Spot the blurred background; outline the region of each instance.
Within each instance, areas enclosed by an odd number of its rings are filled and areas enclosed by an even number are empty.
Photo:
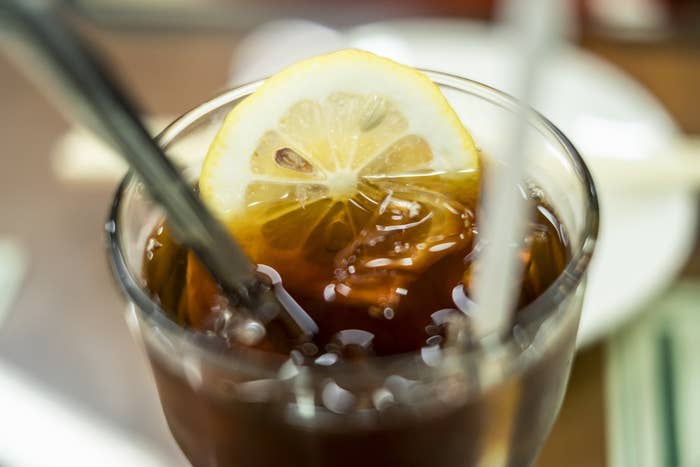
[[[575,0],[560,21],[569,41],[550,52],[534,106],[565,131],[589,163],[601,191],[603,215],[600,246],[591,273],[580,337],[580,346],[564,408],[537,466],[700,466],[700,449],[694,447],[700,416],[700,367],[695,360],[700,348],[700,253],[697,225],[700,157],[700,0]],[[126,303],[111,279],[105,256],[103,228],[109,205],[124,167],[101,143],[67,119],[45,97],[39,76],[28,77],[0,54],[0,136],[3,167],[0,171],[0,444],[0,465],[11,467],[46,465],[186,465],[165,425],[146,360],[132,340],[124,318]],[[507,90],[515,86],[506,72],[510,48],[498,22],[497,2],[490,0],[71,0],[61,5],[82,33],[103,55],[136,99],[156,134],[171,119],[235,84],[263,77],[298,59],[337,48],[361,47],[410,64],[455,73]]]

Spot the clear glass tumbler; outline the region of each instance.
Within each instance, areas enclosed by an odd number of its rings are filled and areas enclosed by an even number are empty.
[[[296,366],[291,359],[252,351],[223,355],[203,344],[201,337],[173,322],[147,292],[142,274],[146,238],[163,217],[163,212],[148,196],[139,180],[128,174],[117,192],[108,226],[109,252],[117,280],[130,299],[129,316],[151,362],[165,417],[177,442],[194,467],[388,467],[531,466],[559,411],[570,371],[584,291],[586,270],[595,245],[598,223],[597,197],[589,172],[573,146],[557,128],[534,111],[528,117],[532,150],[527,178],[540,189],[566,229],[572,257],[562,274],[543,294],[520,313],[509,337],[500,344],[478,349],[447,349],[371,359],[368,364],[315,367]],[[494,89],[466,79],[434,72],[425,72],[438,84],[485,154],[499,154],[508,117],[519,108],[513,99]],[[226,114],[262,83],[254,83],[230,91],[181,116],[157,137],[164,150],[186,162],[182,172],[195,183],[202,158]]]

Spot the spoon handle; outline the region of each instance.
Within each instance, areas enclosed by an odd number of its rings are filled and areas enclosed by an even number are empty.
[[[52,77],[51,85],[57,85],[61,97],[69,99],[69,110],[78,110],[83,122],[112,144],[146,185],[153,198],[165,208],[170,223],[181,241],[191,248],[227,292],[233,293],[250,306],[250,292],[257,282],[253,265],[222,224],[217,221],[200,201],[193,190],[180,176],[177,170],[151,138],[137,117],[135,109],[83,42],[65,25],[65,21],[55,2],[26,2],[18,0],[4,0],[0,9],[0,24],[4,33],[8,51],[19,55],[20,62],[30,60],[35,67],[30,70],[31,75],[39,78]]]

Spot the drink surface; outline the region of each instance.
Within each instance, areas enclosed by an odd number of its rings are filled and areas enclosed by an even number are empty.
[[[468,292],[472,270],[478,266],[478,250],[488,246],[478,245],[475,220],[476,194],[463,183],[466,174],[435,175],[436,190],[421,190],[407,184],[375,182],[361,184],[352,198],[341,200],[321,200],[260,225],[261,216],[253,210],[249,216],[238,218],[231,228],[253,261],[271,267],[280,274],[283,286],[319,326],[319,333],[311,340],[298,338],[272,323],[265,338],[257,347],[271,352],[286,353],[296,349],[321,364],[334,363],[338,360],[398,354],[445,343],[447,327],[469,314]],[[171,237],[166,224],[161,224],[151,233],[145,253],[145,274],[148,287],[172,318],[183,326],[218,336],[232,346],[236,345],[227,326],[236,310],[230,307],[217,286],[193,255]],[[519,254],[524,268],[518,303],[519,309],[529,304],[547,288],[562,271],[568,258],[565,232],[551,208],[542,201],[530,199],[528,203],[534,214]]]

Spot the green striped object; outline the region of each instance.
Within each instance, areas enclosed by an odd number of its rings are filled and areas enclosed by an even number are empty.
[[[607,344],[605,377],[606,381],[606,405],[608,437],[608,467],[700,467],[700,444],[697,439],[700,432],[700,282],[684,282],[675,286],[661,298],[649,306],[636,322],[614,335]]]

